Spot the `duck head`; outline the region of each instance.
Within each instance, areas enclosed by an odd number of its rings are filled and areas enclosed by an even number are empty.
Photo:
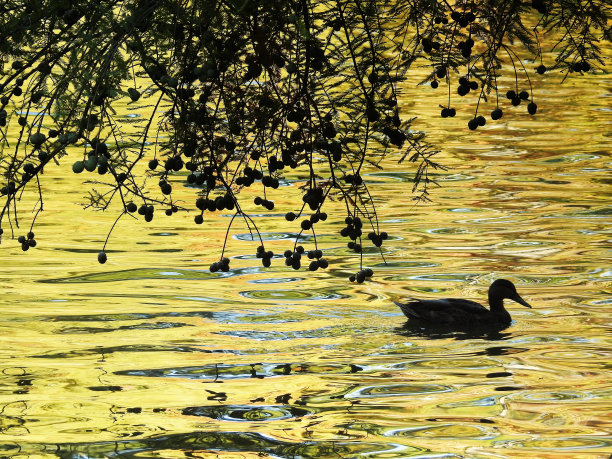
[[[509,299],[514,301],[528,308],[532,307],[524,300],[521,297],[517,292],[515,287],[512,282],[505,279],[499,279],[494,281],[491,285],[489,289],[489,301],[491,305],[492,305],[498,301],[503,301],[503,299]]]

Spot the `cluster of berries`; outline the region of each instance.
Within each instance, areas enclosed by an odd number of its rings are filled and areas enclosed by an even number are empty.
[[[254,198],[254,204],[256,205],[260,205],[267,209],[268,210],[273,210],[275,206],[274,202],[266,199],[259,196],[258,196]]]
[[[349,281],[352,282],[363,283],[365,280],[373,275],[373,270],[370,268],[366,268],[364,269],[359,271],[355,274],[349,277]]]
[[[309,264],[308,269],[311,271],[315,271],[320,268],[325,270],[329,265],[328,261],[323,256],[323,252],[319,249],[307,251],[308,259],[312,260]],[[287,250],[284,252],[285,260],[285,265],[291,267],[296,270],[300,269],[302,256],[305,252],[305,251],[302,245],[296,247],[295,251]]]
[[[264,267],[270,267],[271,265],[271,260],[274,255],[275,254],[271,251],[265,251],[265,249],[263,245],[259,245],[257,249],[256,256],[257,258],[262,259],[262,263]]]
[[[34,238],[35,234],[31,231],[27,233],[27,237],[22,235],[18,237],[18,241],[21,245],[23,252],[27,251],[31,247],[36,247],[37,243],[35,239]]]
[[[218,270],[225,272],[229,271],[229,265],[230,261],[228,257],[223,257],[220,261],[211,263],[210,268],[209,268],[212,273],[220,271]]]

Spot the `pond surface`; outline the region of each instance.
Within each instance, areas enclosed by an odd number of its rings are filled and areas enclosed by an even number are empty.
[[[150,223],[122,220],[110,239],[105,266],[95,260],[116,215],[81,211],[83,177],[69,173],[70,167],[46,174],[42,185],[50,195],[36,227],[38,247],[25,254],[6,233],[0,247],[0,391],[0,456],[5,457],[234,457],[323,458],[354,457],[391,458],[608,458],[612,452],[612,341],[610,312],[612,308],[611,98],[609,77],[601,74],[566,81],[561,87],[544,80],[534,91],[541,111],[533,119],[522,108],[472,134],[465,126],[470,115],[464,111],[449,121],[437,117],[444,95],[427,88],[406,89],[404,111],[422,116],[418,124],[442,150],[438,159],[450,169],[438,177],[443,186],[432,193],[433,204],[415,206],[410,199],[412,167],[390,156],[383,171],[371,170],[368,174],[384,230],[391,235],[381,254],[367,249],[363,263],[376,271],[373,280],[357,286],[346,279],[358,269],[359,259],[346,248],[338,215],[320,227],[322,247],[331,264],[327,272],[292,271],[278,257],[270,270],[260,267],[246,228],[236,227],[227,247],[233,263],[230,272],[211,274],[207,266],[217,258],[229,218],[219,217],[200,227],[192,223],[193,215],[166,217],[160,214]],[[392,300],[404,297],[464,297],[485,301],[487,288],[494,278],[510,278],[533,310],[508,302],[514,323],[505,330],[488,333],[429,333],[405,327],[405,319]],[[261,225],[271,249],[280,254],[288,247],[296,229],[281,218],[298,196],[298,183],[286,183],[275,212]]]

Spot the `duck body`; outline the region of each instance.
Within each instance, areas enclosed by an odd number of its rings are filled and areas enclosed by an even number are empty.
[[[498,279],[491,284],[488,295],[490,310],[476,302],[470,300],[455,298],[424,300],[415,299],[406,303],[395,302],[410,321],[428,325],[473,327],[480,326],[507,324],[511,323],[511,317],[504,307],[503,300],[510,299],[526,307],[531,308],[529,304],[521,298],[512,282],[504,279]]]

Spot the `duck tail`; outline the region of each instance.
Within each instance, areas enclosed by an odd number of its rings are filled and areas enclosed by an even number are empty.
[[[407,318],[412,319],[418,319],[422,318],[420,316],[417,312],[412,306],[417,303],[416,302],[410,303],[404,303],[394,302],[402,311]]]

